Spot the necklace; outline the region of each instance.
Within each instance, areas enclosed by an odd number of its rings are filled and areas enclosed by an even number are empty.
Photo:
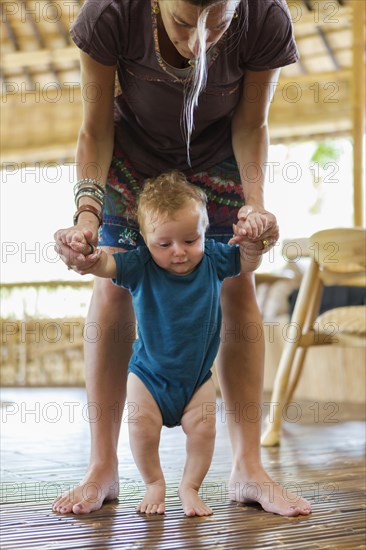
[[[153,37],[155,49],[155,54],[159,65],[162,70],[179,81],[185,81],[187,76],[179,75],[174,72],[174,70],[185,70],[187,71],[195,67],[197,60],[195,59],[188,59],[181,56],[179,61],[180,67],[178,66],[170,65],[162,56],[160,49],[158,30],[158,28],[161,24],[161,20],[157,18],[161,14],[157,14],[152,11],[152,21]],[[208,67],[209,69],[219,55],[226,40],[226,32],[216,44],[212,46],[207,53],[209,54],[208,63]]]

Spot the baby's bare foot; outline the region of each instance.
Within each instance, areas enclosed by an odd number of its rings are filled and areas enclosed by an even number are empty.
[[[197,490],[191,487],[184,486],[180,486],[179,491],[179,495],[183,508],[185,514],[190,517],[195,516],[208,516],[214,514],[211,508],[205,504],[199,496]]]
[[[157,480],[159,481],[146,485],[146,492],[144,497],[141,503],[136,507],[136,511],[141,513],[150,514],[165,514],[165,480]]]
[[[113,500],[118,497],[119,491],[118,468],[107,469],[104,467],[91,468],[82,482],[71,490],[56,498],[52,506],[52,511],[64,514],[70,513],[79,514],[86,514],[100,509],[105,501]]]

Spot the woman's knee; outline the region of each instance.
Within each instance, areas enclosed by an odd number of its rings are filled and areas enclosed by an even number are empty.
[[[254,343],[262,341],[263,335],[263,328],[262,317],[257,303],[255,291],[254,277],[241,277],[240,285],[227,285],[227,287],[222,289],[222,314],[221,343]],[[234,280],[227,280],[231,283]]]
[[[118,309],[125,308],[132,308],[132,303],[131,296],[128,290],[113,284],[110,279],[95,278],[93,289],[92,301],[97,302],[101,307],[106,308]]]
[[[222,287],[221,294],[221,302],[223,317],[231,316],[238,317],[256,317],[260,316],[259,310],[256,298],[255,284],[254,275],[251,273],[246,273],[234,278],[225,280]]]

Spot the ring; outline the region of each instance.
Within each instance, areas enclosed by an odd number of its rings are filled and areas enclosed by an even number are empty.
[[[267,247],[268,249],[269,243],[269,241],[267,239],[263,239],[262,241],[263,249],[264,251]]]
[[[90,250],[88,254],[85,255],[88,256],[94,253],[95,249],[94,245],[92,245],[92,244],[88,242],[86,243],[90,246]]]

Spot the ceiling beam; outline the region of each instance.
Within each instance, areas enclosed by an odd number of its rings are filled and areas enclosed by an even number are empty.
[[[320,37],[325,48],[334,65],[335,69],[337,70],[341,69],[338,61],[331,47],[328,39],[326,34],[323,29],[319,26],[316,26],[316,29],[319,36]]]
[[[20,68],[25,66],[32,67],[39,65],[47,65],[50,63],[64,64],[71,61],[79,61],[79,54],[80,50],[74,46],[68,46],[63,48],[47,49],[41,49],[34,51],[21,51],[5,53],[2,56],[2,66],[5,71],[10,71],[15,68]]]

